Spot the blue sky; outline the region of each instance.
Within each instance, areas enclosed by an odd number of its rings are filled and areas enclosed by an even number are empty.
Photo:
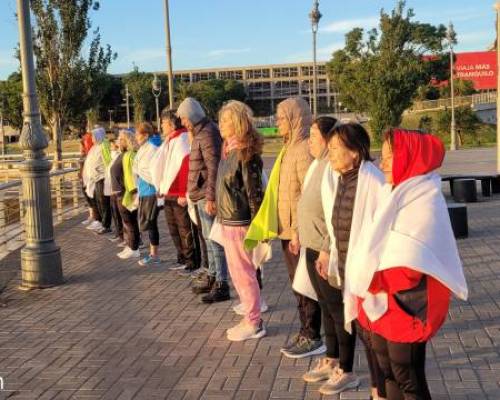
[[[311,43],[310,24],[307,16],[312,4],[312,0],[170,0],[170,12],[174,70],[181,69],[306,61],[311,58]],[[109,43],[118,54],[118,59],[111,65],[110,72],[119,73],[130,71],[135,63],[142,70],[165,70],[166,65],[163,0],[101,0],[101,9],[91,15],[93,26],[101,29],[103,43]],[[458,35],[458,51],[485,50],[494,40],[494,21],[493,0],[408,0],[407,4],[415,10],[417,20],[438,24],[453,21]],[[330,0],[320,0],[320,10],[323,14],[318,39],[318,59],[327,61],[334,50],[342,46],[346,32],[356,26],[371,28],[376,25],[381,7],[389,10],[394,7],[396,0],[352,0],[348,1]],[[14,17],[16,0],[0,0],[0,79],[4,79],[19,67],[13,55],[18,39],[17,23]]]

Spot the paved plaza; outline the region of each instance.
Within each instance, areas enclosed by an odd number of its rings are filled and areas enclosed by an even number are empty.
[[[263,316],[269,335],[258,341],[231,343],[225,339],[225,330],[238,322],[239,318],[230,310],[237,300],[208,306],[200,303],[198,297],[191,292],[188,279],[168,269],[176,261],[172,243],[166,232],[166,224],[162,214],[161,267],[141,268],[136,262],[119,260],[116,256],[118,249],[107,240],[84,229],[80,223],[84,216],[64,222],[57,230],[57,242],[61,246],[66,284],[55,288],[29,292],[18,291],[19,277],[13,277],[0,297],[0,359],[0,375],[4,385],[0,399],[134,399],[211,400],[320,399],[318,384],[306,384],[300,376],[311,366],[311,359],[291,360],[281,356],[279,349],[298,329],[298,316],[281,253],[275,244],[273,258],[264,271],[264,296],[271,310]],[[427,374],[434,399],[467,400],[500,399],[500,195],[468,205],[470,237],[458,242],[470,290],[468,302],[453,301],[447,323],[428,347]],[[442,172],[492,172],[494,168],[494,149],[461,151],[448,156]],[[359,344],[354,369],[363,378],[360,391],[343,393],[339,399],[368,399],[368,373],[364,354]],[[0,269],[19,269],[19,252],[0,262]]]

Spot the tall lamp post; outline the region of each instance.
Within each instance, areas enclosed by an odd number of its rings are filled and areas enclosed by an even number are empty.
[[[172,109],[174,104],[173,87],[173,80],[172,57],[172,52],[170,34],[169,6],[168,0],[165,0],[165,8],[166,30],[166,44],[167,56],[168,68],[167,72],[168,78],[169,102],[169,108]]]
[[[113,108],[108,110],[109,116],[109,130],[111,131],[113,125],[113,121],[112,116],[114,112]]]
[[[125,88],[125,99],[126,103],[125,104],[126,108],[127,126],[128,130],[130,127],[130,105],[129,101],[130,93],[129,95],[128,85],[126,85]]]
[[[450,80],[451,102],[451,139],[450,150],[457,150],[456,124],[455,115],[454,92],[454,60],[453,45],[456,36],[453,25],[450,21],[447,33],[447,37],[450,49]]]
[[[21,251],[21,289],[45,288],[63,283],[62,264],[60,250],[54,239],[49,172],[51,166],[45,155],[44,149],[49,145],[41,125],[38,99],[35,88],[35,74],[33,58],[29,0],[17,0],[17,7],[20,47],[20,53],[23,87],[23,115],[24,119],[20,139],[20,145],[23,150],[24,160],[20,167],[22,178],[23,199],[25,211],[24,220],[26,246]]]
[[[497,38],[496,42],[497,46],[497,173],[500,174],[500,1],[497,1],[494,6],[496,11],[497,16],[496,20],[497,24],[497,33],[496,38]]]
[[[161,83],[156,74],[154,74],[154,77],[152,83],[152,91],[154,98],[155,96],[156,112],[157,128],[159,132],[160,130],[160,125],[159,104],[159,97],[161,93]]]
[[[313,4],[313,8],[309,14],[311,22],[313,37],[313,114],[316,119],[317,113],[317,68],[316,45],[316,39],[318,28],[319,21],[322,15],[319,11],[319,0],[314,0]]]

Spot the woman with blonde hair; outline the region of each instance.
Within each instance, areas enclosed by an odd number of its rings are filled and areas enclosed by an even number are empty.
[[[120,259],[139,258],[140,256],[139,248],[140,236],[137,217],[137,202],[134,200],[137,195],[137,190],[133,173],[133,163],[137,148],[133,130],[124,129],[119,131],[118,141],[121,152],[116,161],[111,168],[110,174],[111,178],[111,193],[117,197],[118,208],[123,224],[125,247],[123,251],[117,254]]]
[[[219,113],[219,127],[224,141],[223,154],[219,165],[216,188],[216,217],[221,229],[220,240],[223,245],[231,278],[241,301],[241,309],[244,314],[243,320],[236,326],[227,330],[227,338],[232,341],[240,341],[259,338],[263,337],[266,333],[261,317],[261,309],[260,288],[251,252],[244,250],[244,241],[249,225],[259,209],[263,198],[262,181],[262,174],[263,162],[261,157],[262,149],[262,139],[252,123],[252,111],[244,103],[237,101],[230,101],[222,107]]]

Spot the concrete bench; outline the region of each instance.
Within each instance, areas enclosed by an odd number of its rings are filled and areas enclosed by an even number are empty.
[[[500,176],[495,175],[481,174],[473,174],[471,175],[442,175],[442,181],[449,181],[451,194],[453,195],[454,189],[454,182],[459,179],[470,179],[479,180],[481,183],[481,192],[484,197],[490,197],[492,193],[496,194],[500,193]]]
[[[455,238],[468,238],[468,221],[467,208],[465,204],[452,203],[448,203],[447,205],[451,223],[452,228]]]
[[[458,203],[462,203],[477,202],[477,192],[476,183],[475,179],[455,179],[453,185],[453,195],[454,201]]]

